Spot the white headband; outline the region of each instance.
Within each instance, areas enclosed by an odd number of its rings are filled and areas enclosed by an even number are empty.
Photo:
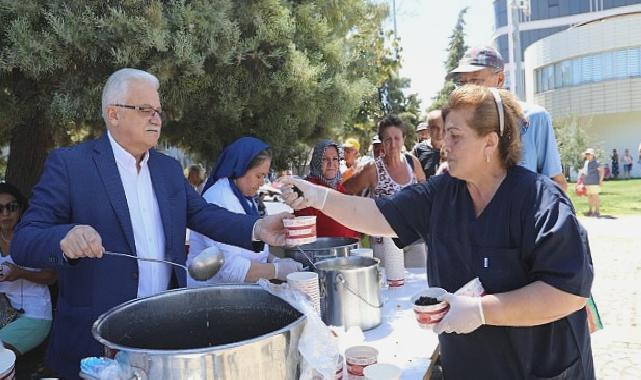
[[[496,88],[490,87],[489,89],[493,96],[496,104],[499,120],[500,137],[502,137],[504,132],[504,110],[502,100],[498,90]]]

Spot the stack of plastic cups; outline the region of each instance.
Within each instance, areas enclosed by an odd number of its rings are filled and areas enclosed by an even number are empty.
[[[316,312],[320,314],[320,303],[319,280],[318,274],[314,272],[294,272],[287,275],[287,281],[290,287],[290,288],[299,290],[309,297]]]
[[[398,249],[391,238],[384,238],[385,253],[385,257],[384,261],[385,273],[389,287],[394,288],[400,287],[404,285],[405,274],[404,255],[403,249]]]

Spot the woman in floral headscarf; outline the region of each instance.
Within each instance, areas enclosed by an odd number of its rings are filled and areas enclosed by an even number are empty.
[[[345,191],[342,185],[341,176],[339,165],[341,157],[341,153],[339,145],[329,140],[323,140],[314,147],[310,164],[310,172],[305,179],[310,182],[318,185],[331,188],[340,192],[344,193]],[[342,237],[359,238],[360,234],[344,226],[315,208],[310,207],[296,211],[294,215],[301,216],[316,216],[317,237]]]

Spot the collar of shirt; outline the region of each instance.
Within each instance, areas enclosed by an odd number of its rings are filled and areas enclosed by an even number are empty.
[[[113,137],[109,131],[107,133],[111,145],[115,160],[119,163],[125,168],[132,169],[138,171],[136,167],[136,158],[130,153],[125,150]],[[149,152],[146,152],[141,163],[140,168],[144,167],[147,163],[149,158]]]

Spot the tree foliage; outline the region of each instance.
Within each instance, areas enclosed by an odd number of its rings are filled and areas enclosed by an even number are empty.
[[[449,38],[449,42],[447,50],[448,54],[444,65],[447,73],[455,69],[467,49],[465,42],[465,21],[464,17],[469,7],[465,7],[459,12],[457,21],[452,33]],[[453,80],[446,78],[442,88],[434,99],[429,108],[431,110],[441,109],[447,102],[449,96],[455,87]]]
[[[153,72],[161,81],[161,99],[168,118],[164,125],[163,138],[166,142],[182,147],[211,163],[225,145],[244,134],[264,138],[274,149],[274,167],[284,167],[291,157],[300,154],[302,142],[340,133],[375,92],[378,85],[393,72],[396,64],[385,50],[385,34],[380,32],[382,22],[387,15],[387,6],[365,0],[318,1],[306,0],[193,0],[148,1],[132,0],[118,2],[90,0],[1,0],[0,5],[0,89],[0,143],[11,144],[11,154],[8,161],[7,178],[28,192],[40,173],[46,152],[54,146],[70,144],[99,134],[105,129],[100,113],[101,90],[107,77],[121,67],[135,67]]]
[[[569,177],[570,170],[578,170],[582,168],[584,163],[583,153],[589,147],[596,148],[596,153],[597,157],[602,156],[602,150],[595,146],[595,142],[591,140],[585,130],[589,129],[592,123],[591,119],[580,119],[577,117],[569,117],[558,121],[553,121],[553,126],[556,137],[562,164],[564,168],[564,173]]]

